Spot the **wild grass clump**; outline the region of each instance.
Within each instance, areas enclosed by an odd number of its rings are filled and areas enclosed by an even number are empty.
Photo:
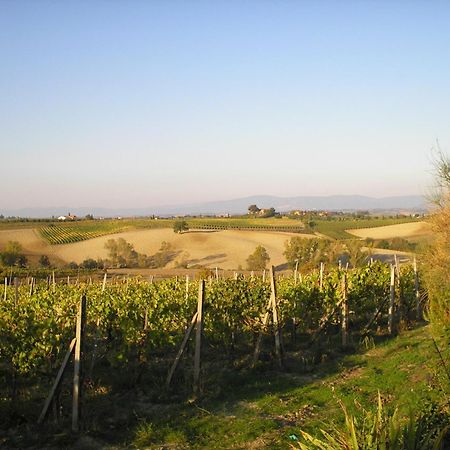
[[[345,417],[345,427],[341,429],[333,426],[330,431],[320,430],[323,437],[317,438],[305,432],[301,432],[302,440],[297,443],[298,448],[305,450],[340,450],[344,449],[351,450],[437,450],[444,449],[445,441],[448,430],[448,416],[443,415],[440,409],[434,411],[434,414],[427,413],[416,417],[411,413],[406,420],[399,415],[397,407],[391,415],[384,409],[380,393],[378,396],[378,404],[375,412],[365,411],[358,417],[349,414],[342,402],[341,404]]]
[[[146,448],[153,446],[171,447],[181,449],[186,447],[188,442],[187,438],[184,433],[185,432],[179,430],[170,428],[166,426],[157,426],[151,422],[145,421],[141,421],[135,432],[133,444],[136,448]]]

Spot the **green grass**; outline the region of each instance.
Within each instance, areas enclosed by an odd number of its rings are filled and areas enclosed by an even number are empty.
[[[334,239],[355,239],[355,237],[344,230],[351,229],[356,229],[377,227],[418,221],[420,219],[414,219],[410,217],[406,217],[404,218],[382,218],[360,219],[326,220],[319,219],[314,222],[316,222],[315,231]]]
[[[320,427],[326,427],[325,423],[343,424],[344,416],[338,400],[343,402],[351,414],[362,408],[375,409],[379,391],[386,404],[386,408],[391,411],[398,405],[401,414],[407,416],[411,410],[420,412],[429,400],[437,400],[443,394],[429,389],[439,371],[438,358],[429,335],[428,327],[423,327],[406,333],[390,341],[382,343],[365,353],[346,355],[340,360],[317,366],[313,373],[302,374],[292,370],[288,372],[250,373],[236,377],[217,398],[198,403],[180,405],[167,416],[155,415],[141,418],[140,427],[144,423],[151,423],[152,430],[162,429],[164,433],[152,437],[146,444],[168,444],[166,436],[169,431],[185,438],[190,448],[196,449],[211,448],[267,448],[280,449],[287,448],[290,442],[289,436],[293,434],[299,436],[301,429],[318,436]],[[136,444],[137,435],[132,433],[131,442]]]
[[[142,381],[139,387],[129,387],[120,391],[109,391],[108,384],[109,377],[105,378],[105,392],[92,393],[85,399],[89,424],[88,439],[99,448],[147,448],[240,449],[254,448],[285,449],[292,443],[290,436],[300,436],[300,429],[316,436],[320,435],[319,429],[328,427],[330,423],[340,426],[344,424],[344,415],[339,400],[345,404],[350,414],[365,409],[375,410],[379,391],[384,401],[386,410],[391,411],[397,406],[401,415],[407,416],[411,409],[420,413],[428,402],[442,399],[445,393],[436,388],[443,379],[438,356],[433,346],[427,326],[408,331],[393,339],[380,341],[367,351],[344,353],[336,349],[332,359],[307,369],[299,363],[301,355],[288,353],[288,369],[282,372],[270,368],[268,363],[251,370],[245,363],[238,368],[215,367],[205,363],[203,368],[205,389],[202,398],[189,400],[175,392],[166,394],[161,387]],[[28,424],[27,429],[19,428],[3,442],[8,448],[63,448],[74,443],[73,436],[65,430],[68,423],[61,429],[50,422],[38,431]],[[450,350],[446,348],[444,358],[448,361]]]

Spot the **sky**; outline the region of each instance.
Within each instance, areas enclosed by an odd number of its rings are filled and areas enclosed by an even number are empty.
[[[377,197],[426,193],[432,181],[432,148],[450,149],[450,1],[344,1],[250,1],[155,1],[86,1],[0,0],[0,155],[2,163],[0,209],[52,206],[142,207],[230,199],[259,194],[286,196],[357,194]]]

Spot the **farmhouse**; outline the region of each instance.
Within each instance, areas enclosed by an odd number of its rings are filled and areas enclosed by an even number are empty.
[[[77,219],[77,216],[75,215],[71,215],[70,213],[66,216],[59,216],[58,219],[60,221],[68,221],[72,220],[73,221]]]

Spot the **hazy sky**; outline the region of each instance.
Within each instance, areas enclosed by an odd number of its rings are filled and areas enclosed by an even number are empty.
[[[359,194],[381,196],[424,193],[430,184],[431,150],[437,138],[443,150],[450,150],[450,1],[280,1],[40,1],[0,0],[0,152],[2,164],[0,208],[35,206],[145,206],[236,198],[253,194],[306,195]]]

